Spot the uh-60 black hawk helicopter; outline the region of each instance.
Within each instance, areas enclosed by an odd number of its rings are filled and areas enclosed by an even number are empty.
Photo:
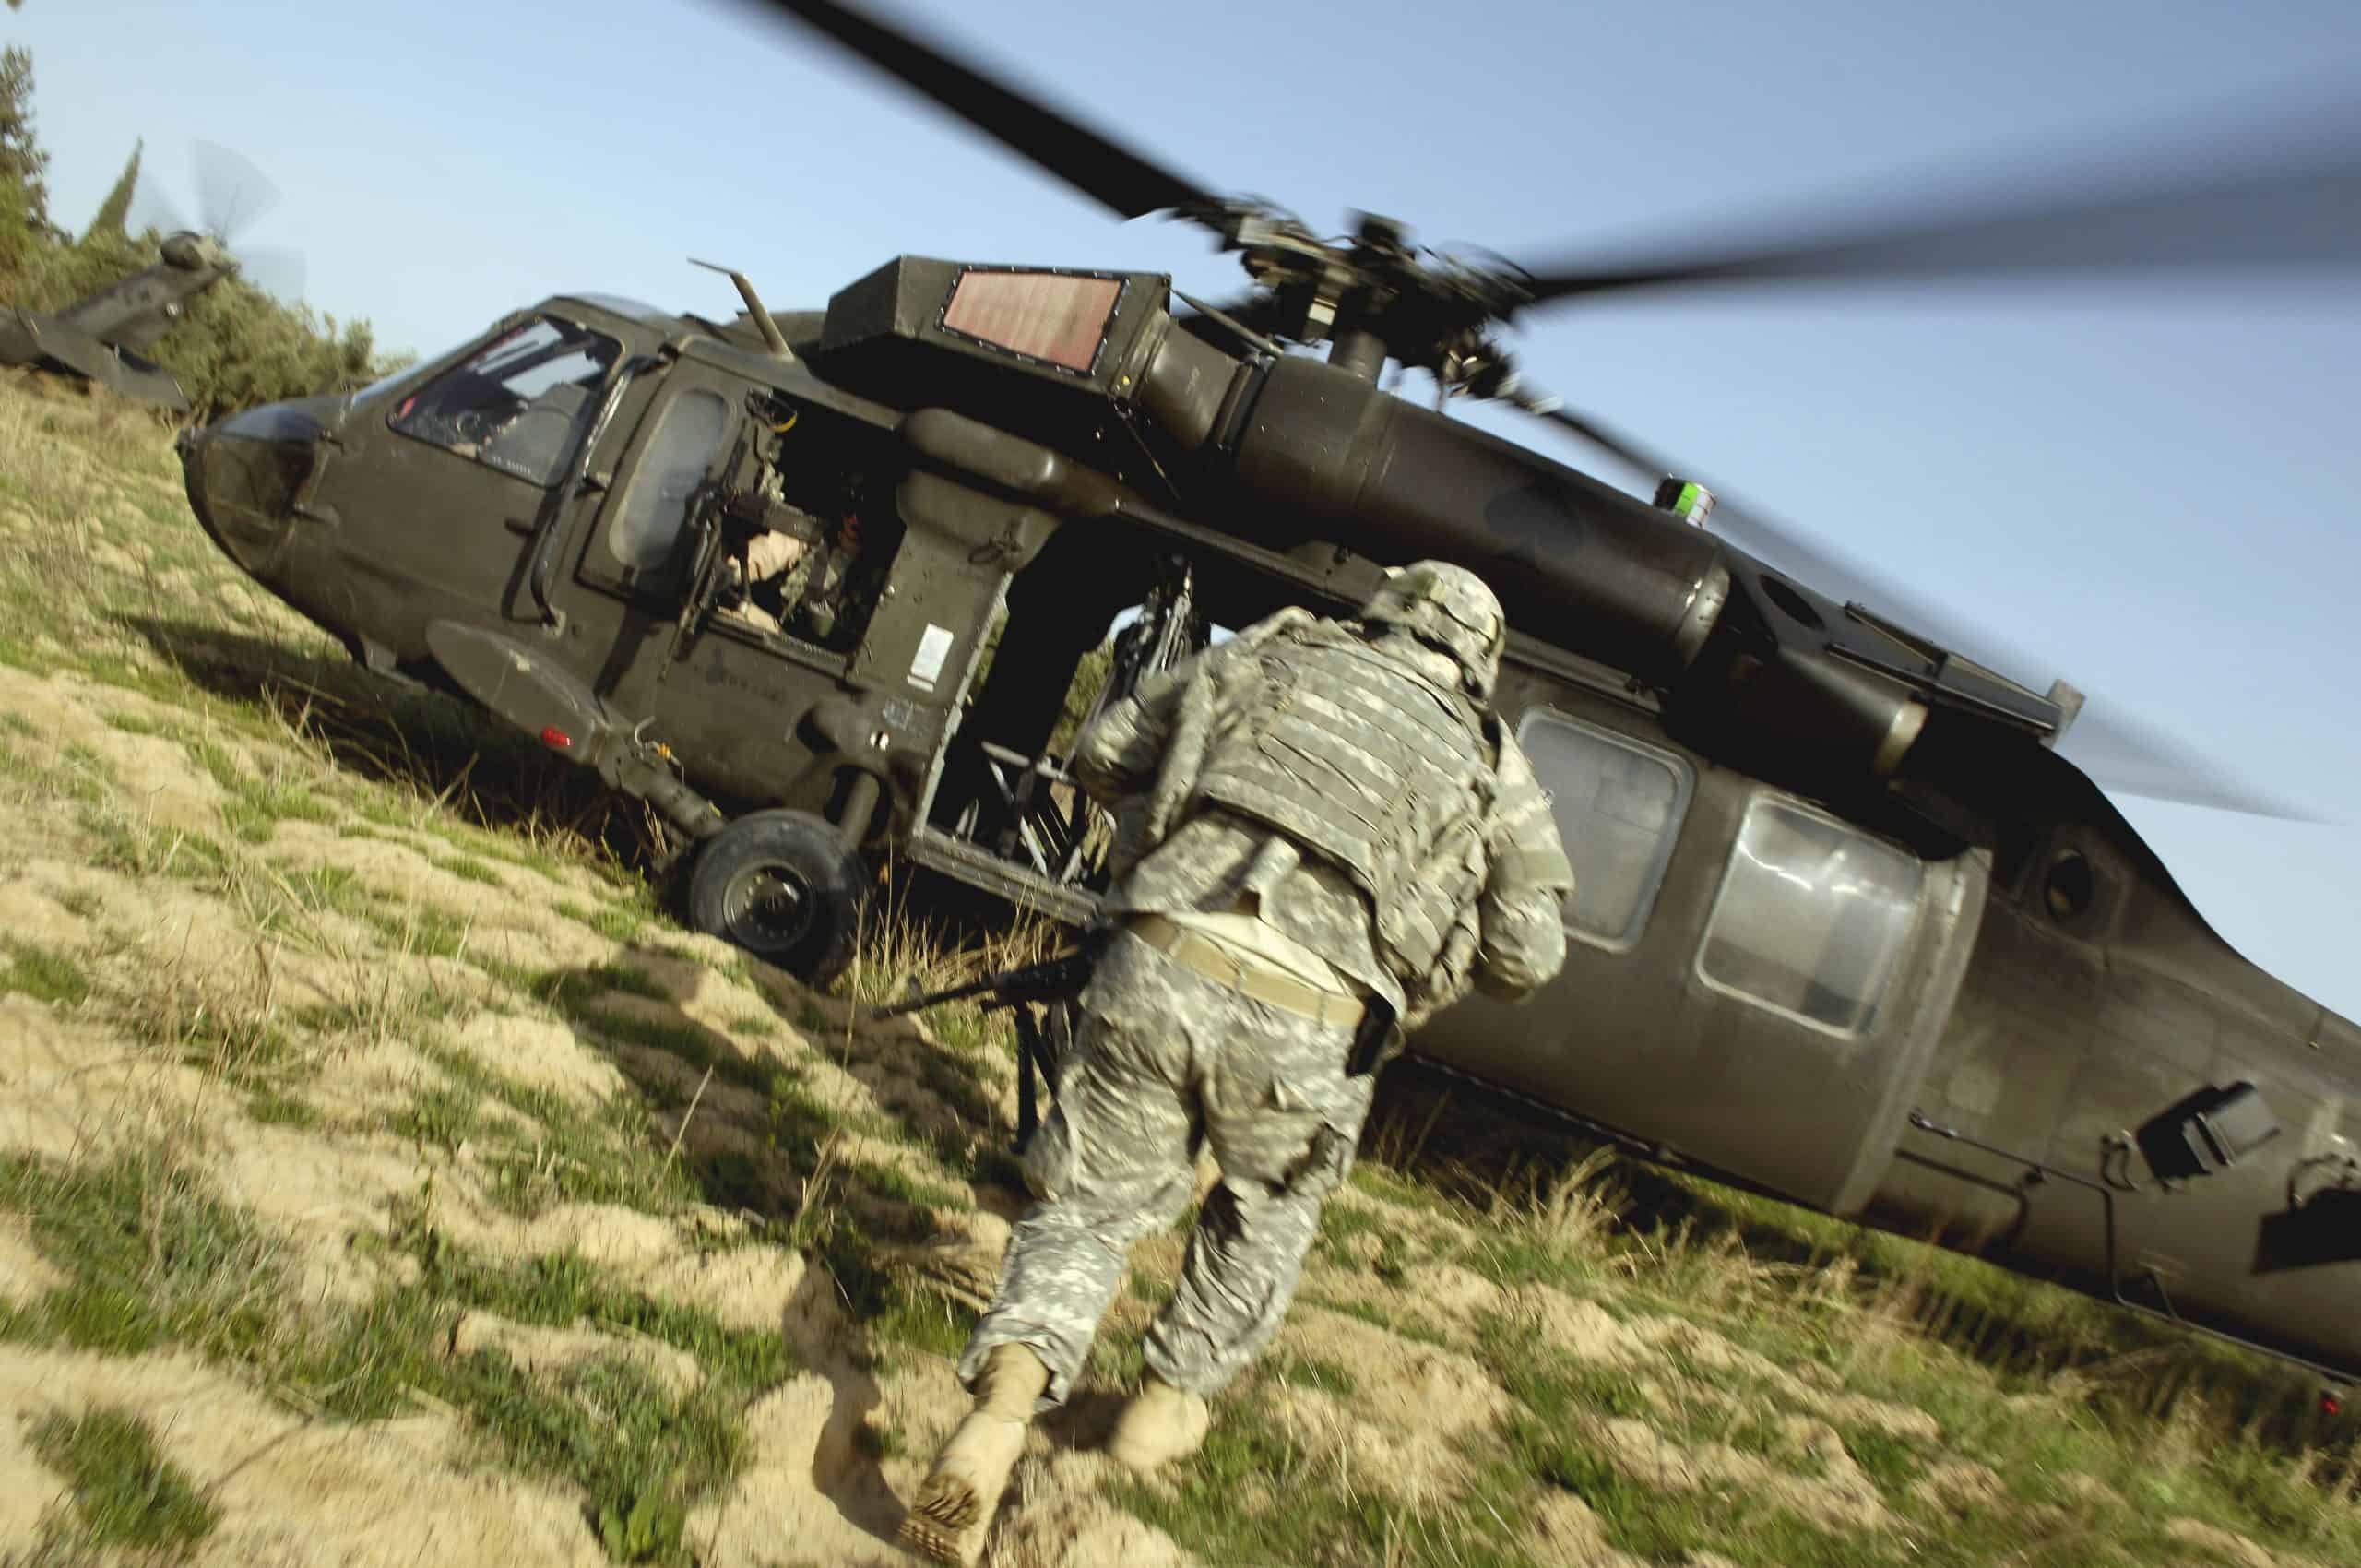
[[[1842,599],[1738,546],[1781,536],[1674,480],[1651,503],[1380,388],[1386,361],[1425,369],[1460,395],[1516,402],[1646,468],[1647,455],[1521,385],[1494,329],[1516,314],[1579,294],[1729,279],[2361,260],[2352,149],[2315,167],[1833,239],[1525,272],[1430,255],[1381,219],[1335,243],[1259,204],[1228,201],[903,32],[826,0],[781,0],[789,11],[1126,217],[1166,210],[1208,227],[1262,288],[1230,307],[1175,305],[1166,276],[899,257],[810,312],[770,315],[742,276],[746,312],[723,323],[596,294],[557,295],[376,387],[257,409],[184,439],[189,495],[219,546],[374,670],[459,692],[660,810],[693,843],[685,901],[695,922],[809,976],[838,964],[880,849],[1069,921],[1090,917],[1106,829],[1051,747],[1069,679],[1125,609],[1105,695],[1288,602],[1347,610],[1396,562],[1449,557],[1487,576],[1512,617],[1500,704],[1549,790],[1578,877],[1563,976],[1526,1006],[1468,1002],[1418,1033],[1417,1053],[1700,1170],[1856,1220],[1924,1237],[2351,1378],[2361,1364],[2361,1029],[2246,962],[2213,933],[2095,782],[2053,746],[2077,715],[2071,689],[2032,690],[1894,616],[1890,594]]]

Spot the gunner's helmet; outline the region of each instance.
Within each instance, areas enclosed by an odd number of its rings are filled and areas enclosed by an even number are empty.
[[[1424,561],[1393,570],[1360,609],[1359,620],[1370,627],[1394,627],[1451,656],[1460,666],[1462,689],[1480,702],[1490,699],[1505,639],[1505,617],[1496,596],[1479,576],[1458,565],[1438,561]]]

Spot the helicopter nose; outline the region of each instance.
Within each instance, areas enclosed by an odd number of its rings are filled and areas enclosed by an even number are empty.
[[[243,570],[262,580],[270,581],[287,548],[301,496],[319,464],[324,424],[307,411],[294,405],[277,404],[251,410],[210,426],[184,431],[176,441],[191,506],[208,537]]]

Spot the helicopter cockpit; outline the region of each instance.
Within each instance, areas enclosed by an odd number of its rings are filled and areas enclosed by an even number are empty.
[[[621,351],[614,338],[553,317],[543,316],[516,327],[408,396],[396,406],[388,422],[392,429],[544,487],[555,481],[588,419],[599,386]]]

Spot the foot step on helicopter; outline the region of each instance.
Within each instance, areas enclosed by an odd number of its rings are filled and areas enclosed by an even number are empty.
[[[1286,603],[1348,612],[1393,564],[1442,556],[1484,575],[1513,627],[1498,700],[1548,787],[1577,873],[1563,976],[1513,1011],[1477,998],[1432,1021],[1412,1042],[1420,1057],[1691,1170],[1945,1245],[2350,1379],[2361,1364],[2361,1028],[2246,961],[2212,931],[2101,786],[2270,811],[2063,684],[2023,684],[2030,661],[1940,625],[1897,591],[1847,576],[1793,530],[1725,504],[1653,454],[1520,378],[1503,329],[1561,301],[1737,282],[2354,265],[2361,260],[2361,145],[2351,139],[2266,169],[2183,171],[2128,188],[1861,228],[1515,267],[1435,254],[1376,216],[1337,240],[1263,202],[1228,199],[908,31],[830,0],[774,5],[1124,217],[1171,214],[1237,255],[1255,287],[1227,303],[1180,299],[1164,274],[897,256],[814,310],[772,312],[737,272],[744,311],[727,322],[595,293],[556,294],[375,387],[259,408],[182,438],[189,498],[220,549],[375,671],[474,701],[661,812],[685,837],[684,900],[693,921],[807,978],[841,967],[878,851],[1071,921],[1089,918],[1108,827],[1068,775],[1060,718],[1077,668],[1121,618],[1099,702]],[[1457,398],[1504,401],[1663,482],[1648,500],[1382,387],[1388,362],[1424,371]]]

